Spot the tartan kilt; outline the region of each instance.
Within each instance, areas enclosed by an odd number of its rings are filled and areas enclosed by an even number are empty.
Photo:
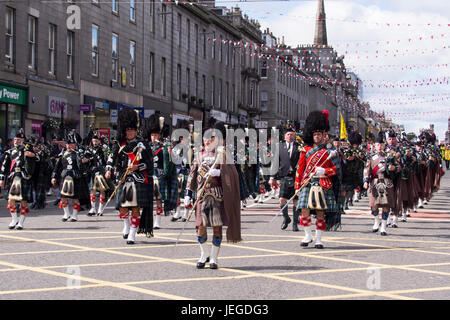
[[[299,198],[297,206],[297,210],[306,209],[308,209],[308,199],[311,188],[311,184],[309,184],[303,188],[300,192]],[[335,198],[335,196],[332,188],[328,190],[323,189],[327,206],[329,208],[324,212],[336,212],[338,208],[337,209]]]
[[[178,175],[175,173],[168,177],[167,178],[171,185],[167,185],[167,191],[166,195],[167,195],[164,203],[164,207],[166,211],[174,210],[177,206],[178,198],[179,195],[178,190]]]
[[[135,183],[137,200],[138,207],[142,208],[151,206],[153,202],[152,201],[152,186],[150,185],[151,181],[151,179],[148,184],[142,183]],[[115,197],[116,209],[117,210],[120,208],[119,201],[121,194],[122,194],[125,183],[122,183],[119,187]]]
[[[290,199],[295,193],[296,192],[294,187],[295,185],[295,178],[290,176],[287,176],[280,179],[280,198]],[[297,195],[294,199],[295,199],[299,198],[298,197]]]
[[[22,178],[21,179],[21,187],[22,197],[22,201],[27,201],[25,202],[31,203],[33,202],[33,198],[32,189],[33,191],[32,181],[31,179],[29,180]],[[13,179],[11,179],[11,183],[9,184],[8,191],[8,197],[9,199],[9,194]]]
[[[168,191],[167,182],[167,177],[161,177],[153,176],[153,180],[155,181],[157,180],[159,184],[159,194],[155,191],[154,196],[153,194],[154,200],[158,200],[165,201],[167,198],[167,189]]]
[[[84,176],[80,178],[75,178],[73,179],[74,183],[74,195],[73,197],[69,197],[62,195],[60,195],[64,198],[74,199],[78,199],[80,203],[80,205],[88,205],[90,202],[90,197],[89,186],[87,181]],[[61,182],[61,188],[62,190],[63,182],[62,184]],[[62,182],[65,181],[62,178]]]

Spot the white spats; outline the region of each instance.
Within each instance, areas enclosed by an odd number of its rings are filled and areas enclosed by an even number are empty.
[[[24,215],[20,215],[18,225],[17,223],[16,229],[20,230],[23,229],[24,225],[24,223],[26,216]]]
[[[211,257],[210,264],[214,264],[217,265],[218,263],[218,257],[220,249],[220,246],[212,245],[211,248]]]
[[[9,229],[13,229],[17,224],[19,220],[18,219],[17,213],[13,212],[15,213],[11,213],[12,220],[10,224],[9,225]]]
[[[378,216],[377,216],[375,217],[374,218],[374,224],[372,228],[373,233],[374,232],[377,232],[379,228],[380,224],[380,220]],[[387,224],[387,221],[386,222]]]
[[[387,228],[387,222],[386,220],[382,220],[381,225],[380,233],[382,236],[386,236],[387,234],[386,230]]]
[[[69,219],[70,215],[70,210],[69,206],[65,206],[67,207],[63,207],[63,209],[64,215],[62,219],[63,221],[67,221]]]
[[[161,222],[161,215],[156,215],[155,218],[155,222],[153,228],[156,229],[160,229],[161,227],[160,228]]]
[[[123,218],[124,225],[123,230],[122,232],[124,236],[128,236],[130,232],[130,219],[128,218],[124,219]]]
[[[135,237],[137,229],[135,226],[131,226],[130,229],[127,240],[128,245],[129,244],[134,244],[135,240]]]
[[[313,238],[312,233],[312,227],[310,226],[303,226],[304,232],[305,230],[305,235],[302,241],[301,240],[302,245],[306,245],[312,242]]]

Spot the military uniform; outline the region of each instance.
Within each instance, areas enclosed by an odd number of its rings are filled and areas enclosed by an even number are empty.
[[[9,229],[13,229],[15,228],[19,230],[23,229],[26,215],[30,212],[27,203],[33,202],[32,189],[32,183],[31,179],[35,169],[35,162],[39,159],[33,151],[33,150],[30,144],[16,143],[14,147],[6,151],[0,171],[0,180],[5,188],[8,192],[8,203],[7,208],[11,214],[12,220],[9,225]],[[20,131],[16,134],[16,138],[21,139],[25,139],[24,133]],[[18,209],[16,202],[20,202],[20,212]]]

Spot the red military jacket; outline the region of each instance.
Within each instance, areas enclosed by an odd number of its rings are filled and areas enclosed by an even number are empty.
[[[311,146],[306,146],[301,153],[298,164],[297,169],[295,183],[295,189],[297,190],[303,185],[310,175],[315,172],[315,168],[320,167],[324,168],[326,177],[320,178],[319,180],[321,185],[323,189],[328,190],[332,187],[332,182],[331,177],[337,174],[337,170],[336,168],[330,159],[328,159],[328,151],[325,144],[314,148]]]

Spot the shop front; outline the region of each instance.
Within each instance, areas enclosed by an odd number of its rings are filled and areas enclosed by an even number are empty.
[[[12,139],[20,128],[23,128],[23,124],[24,110],[27,104],[27,91],[25,88],[21,88],[0,84],[0,136],[5,144],[7,139]]]

